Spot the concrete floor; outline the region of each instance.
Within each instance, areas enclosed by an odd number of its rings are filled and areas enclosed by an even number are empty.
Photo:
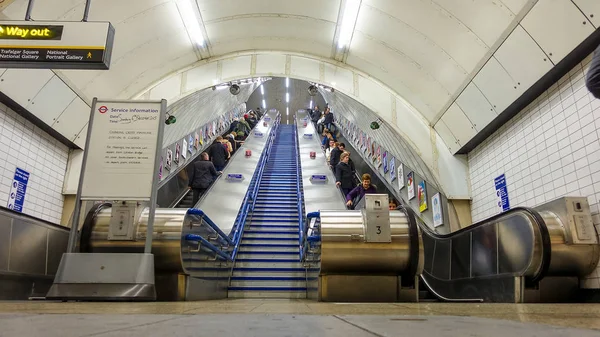
[[[413,304],[401,303],[377,304],[355,304],[321,303],[303,300],[245,300],[163,303],[65,303],[43,302],[0,302],[0,336],[58,336],[62,337],[79,336],[250,336],[341,336],[345,337],[356,336],[542,336],[600,336],[600,304],[530,304],[526,305],[508,304],[466,304],[430,303]]]

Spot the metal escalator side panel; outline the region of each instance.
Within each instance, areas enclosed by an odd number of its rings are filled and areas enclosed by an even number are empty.
[[[258,123],[254,130],[262,133],[264,137],[255,137],[253,132],[246,140],[244,144],[237,151],[223,171],[223,174],[215,181],[196,206],[196,208],[203,210],[209,218],[219,225],[222,231],[228,234],[234,229],[235,222],[255,172],[258,168],[259,160],[261,155],[266,148],[268,137],[273,128],[273,123],[269,123],[266,127]],[[245,178],[241,181],[228,181],[226,178],[228,174],[242,174]],[[270,112],[265,114],[275,120],[277,112]],[[252,150],[252,155],[248,157],[244,156],[246,150]]]

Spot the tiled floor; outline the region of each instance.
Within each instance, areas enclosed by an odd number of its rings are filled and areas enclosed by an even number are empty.
[[[224,300],[220,301],[162,303],[67,303],[45,302],[0,302],[0,336],[134,336],[202,336],[206,335],[239,336],[414,336],[517,336],[600,336],[600,305],[590,304],[553,304],[549,305],[533,304],[524,305],[508,304],[450,304],[446,303],[414,304],[401,303],[379,304],[347,304],[323,303],[301,300]]]

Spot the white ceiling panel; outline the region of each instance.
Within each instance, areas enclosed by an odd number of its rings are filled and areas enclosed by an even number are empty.
[[[309,40],[301,38],[277,38],[266,36],[261,37],[241,38],[215,43],[211,43],[211,48],[213,55],[225,55],[242,51],[262,50],[273,51],[289,52],[305,54],[310,54],[321,57],[329,57],[331,53],[331,44],[324,44],[313,40]]]
[[[302,78],[320,78],[320,62],[315,60],[301,57],[292,57],[291,60],[290,71],[290,75]]]
[[[498,114],[499,113],[506,109],[519,95],[516,83],[497,60],[493,56],[484,66],[473,80],[473,81],[492,105]]]
[[[441,119],[446,125],[450,130],[452,134],[458,141],[461,146],[466,144],[471,138],[475,136],[477,132],[474,127],[460,107],[455,103],[453,103]]]
[[[446,124],[441,120],[436,123],[434,128],[442,139],[444,143],[451,153],[456,153],[461,147],[457,140],[452,133]]]
[[[329,63],[324,63],[324,81],[345,92],[350,94],[354,93],[354,78],[353,74],[350,70],[335,66]]]
[[[461,84],[472,68],[465,70],[455,61],[441,48],[430,40],[424,39],[422,35],[406,24],[380,12],[379,10],[366,6],[361,12],[361,18],[357,26],[357,30],[368,38],[387,47],[389,53],[400,59],[408,59],[417,64],[424,71],[429,73],[447,88],[454,91]],[[361,46],[354,45],[353,46],[360,50]],[[373,26],[372,22],[378,22],[379,24]]]
[[[180,95],[181,93],[181,86],[182,74],[178,74],[162,82],[153,88],[150,92],[150,99],[155,100],[165,99],[170,100]]]
[[[0,91],[9,96],[13,100],[23,106],[27,106],[29,103],[49,80],[54,76],[54,72],[47,70],[23,69],[9,69],[2,74],[0,84]]]
[[[403,22],[422,34],[424,38],[429,39],[443,49],[458,63],[465,69],[471,69],[477,64],[486,53],[488,48],[484,42],[480,39],[471,31],[452,16],[433,3],[428,1],[402,0],[363,0],[363,5],[373,7],[379,10],[385,15],[390,15]],[[490,25],[501,24],[489,21]]]
[[[465,0],[434,0],[435,3],[446,10],[470,29],[490,47],[499,39],[503,31],[511,22],[514,19],[515,15],[506,5],[499,1],[472,1],[466,5]],[[495,24],[490,24],[492,22]]]
[[[494,119],[497,115],[491,104],[474,83],[470,83],[456,100],[456,102],[473,124],[476,130],[480,131],[490,122]]]
[[[555,65],[559,62],[569,53],[582,41],[594,31],[594,27],[574,4],[569,0],[546,0],[544,1],[539,1],[522,21],[521,24],[526,31],[545,52]]]
[[[187,93],[193,90],[200,88],[205,88],[219,83],[221,81],[217,77],[217,63],[213,62],[200,67],[197,67],[186,72],[186,77],[185,92]]]
[[[511,34],[497,51],[495,57],[517,84],[517,89],[521,94],[532,85],[551,69],[553,65],[535,41],[531,37],[521,26],[517,26]]]
[[[242,1],[236,0],[198,0],[203,20],[208,22],[218,20],[227,20],[246,16],[291,15],[311,17],[317,20],[336,22],[340,4],[340,0],[329,0],[325,1],[319,0],[288,1],[274,0],[246,0]]]
[[[359,97],[365,102],[369,102],[369,104],[373,110],[384,118],[391,119],[391,111],[392,101],[393,97],[389,91],[372,81],[361,76],[359,76],[358,83],[360,88],[359,93]]]
[[[58,77],[54,75],[29,103],[25,107],[28,111],[32,113],[45,123],[49,125],[52,125],[56,119],[76,97],[75,93]]]
[[[252,57],[250,56],[238,56],[238,57],[227,59],[221,61],[222,67],[222,79],[225,80],[230,79],[234,79],[237,74],[244,73],[250,73]]]
[[[279,54],[266,54],[257,56],[256,65],[256,74],[266,74],[273,73],[278,74],[285,73],[286,56]]]
[[[596,28],[600,27],[600,1],[596,0],[572,0],[583,13],[593,24]]]
[[[56,120],[51,126],[57,131],[68,139],[73,140],[75,139],[80,131],[89,121],[90,108],[84,101],[79,98],[75,98]]]
[[[531,0],[501,0],[501,2],[505,5],[516,15],[521,12],[525,6],[528,2],[533,1]]]
[[[347,63],[361,69],[363,62],[371,62],[379,68],[379,73],[369,73],[379,79],[380,73],[387,73],[387,75],[393,77],[397,74],[402,74],[402,77],[397,77],[397,81],[404,81],[404,84],[413,92],[419,96],[423,97],[429,104],[432,111],[436,112],[440,111],[450,98],[450,92],[434,78],[422,70],[418,64],[395,53],[392,53],[384,46],[366,38],[360,34],[355,34],[352,45],[356,48],[349,54],[355,58],[348,58]],[[364,61],[356,64],[357,58]]]

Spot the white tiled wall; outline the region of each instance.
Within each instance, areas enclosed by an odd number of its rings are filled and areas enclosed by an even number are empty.
[[[26,170],[30,173],[23,209],[23,213],[55,223],[60,224],[63,202],[62,189],[69,149],[64,145],[4,105],[0,103],[0,206],[6,207],[10,188],[16,167]]]
[[[584,77],[591,59],[591,55],[536,100],[469,154],[469,169],[472,188],[472,214],[474,222],[481,220],[499,213],[496,199],[494,178],[505,173],[511,208],[518,206],[535,206],[566,195],[587,196],[593,214],[599,214],[600,188],[600,100],[594,98],[587,90]],[[584,286],[592,288],[600,288],[600,271],[596,271],[590,280],[584,281]],[[596,228],[600,231],[599,223]]]

